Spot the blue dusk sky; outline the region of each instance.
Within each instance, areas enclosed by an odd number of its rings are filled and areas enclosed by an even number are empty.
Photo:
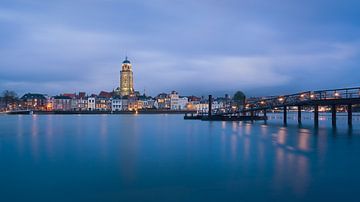
[[[141,92],[145,90],[149,95],[176,90],[184,95],[194,94],[198,95],[232,93],[236,90],[242,90],[248,95],[254,96],[290,93],[305,90],[343,87],[360,86],[360,1],[356,0],[315,0],[288,1],[278,0],[182,0],[177,1],[163,0],[62,0],[56,1],[42,0],[0,0],[0,90],[14,90],[20,94],[28,92],[38,92],[50,94],[84,91],[90,93],[97,93],[101,90],[111,90],[119,86],[119,73],[124,56],[128,56],[133,65],[135,88]]]

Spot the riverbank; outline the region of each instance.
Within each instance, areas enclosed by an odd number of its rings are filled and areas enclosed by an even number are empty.
[[[101,114],[179,114],[194,113],[197,111],[187,110],[148,110],[128,111],[36,111],[26,110],[22,110],[20,111],[16,111],[6,112],[6,114],[11,115],[28,114],[49,115],[58,115],[56,114],[62,115],[67,114],[71,115],[78,114],[90,114],[88,115],[94,114],[92,115]]]

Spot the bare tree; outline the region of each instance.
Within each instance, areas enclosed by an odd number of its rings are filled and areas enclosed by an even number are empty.
[[[4,102],[6,107],[10,104],[12,104],[17,101],[17,97],[18,98],[16,93],[13,91],[6,90],[2,92],[2,98]]]

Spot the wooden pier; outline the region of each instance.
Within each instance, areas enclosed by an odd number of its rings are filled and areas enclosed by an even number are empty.
[[[246,100],[244,108],[235,113],[227,114],[213,114],[212,105],[212,96],[209,94],[209,109],[207,114],[185,114],[184,119],[191,119],[211,121],[248,121],[267,120],[267,111],[282,111],[283,115],[283,121],[284,125],[287,125],[288,115],[288,111],[290,107],[293,109],[297,109],[297,120],[298,124],[302,124],[302,110],[312,110],[314,114],[314,125],[316,128],[319,124],[319,107],[329,107],[332,119],[332,126],[336,128],[337,120],[337,109],[341,106],[346,108],[348,119],[348,126],[352,127],[352,121],[353,105],[360,105],[360,87],[348,88],[302,92],[294,94],[277,96],[259,97],[251,98]],[[256,115],[261,113],[262,116]]]
[[[245,107],[242,111],[244,113],[248,113],[252,114],[260,112],[266,113],[267,111],[272,110],[278,110],[282,109],[283,113],[283,122],[286,126],[287,122],[287,114],[289,107],[297,108],[297,120],[300,125],[302,121],[302,109],[306,108],[309,109],[313,109],[314,117],[314,125],[317,127],[319,124],[319,107],[329,107],[330,109],[332,120],[332,126],[336,128],[337,122],[336,118],[337,116],[337,109],[340,105],[346,108],[348,119],[348,124],[350,128],[352,125],[352,121],[353,105],[357,105],[360,104],[360,86],[355,88],[346,88],[326,90],[312,91],[302,92],[290,95],[276,96],[253,98],[247,100]]]

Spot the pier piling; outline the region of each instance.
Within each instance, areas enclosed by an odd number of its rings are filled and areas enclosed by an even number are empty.
[[[332,121],[332,126],[335,127],[336,127],[336,105],[332,105],[331,107]]]
[[[352,106],[350,103],[347,108],[348,116],[348,124],[351,128],[352,124]]]
[[[314,108],[314,123],[315,127],[318,127],[319,123],[319,113],[318,109],[319,109],[318,105],[315,105]]]
[[[287,108],[288,107],[284,106],[283,111],[283,121],[286,126],[287,123]]]
[[[302,123],[302,119],[301,114],[302,116],[301,111],[301,106],[298,106],[298,124],[301,124]]]

